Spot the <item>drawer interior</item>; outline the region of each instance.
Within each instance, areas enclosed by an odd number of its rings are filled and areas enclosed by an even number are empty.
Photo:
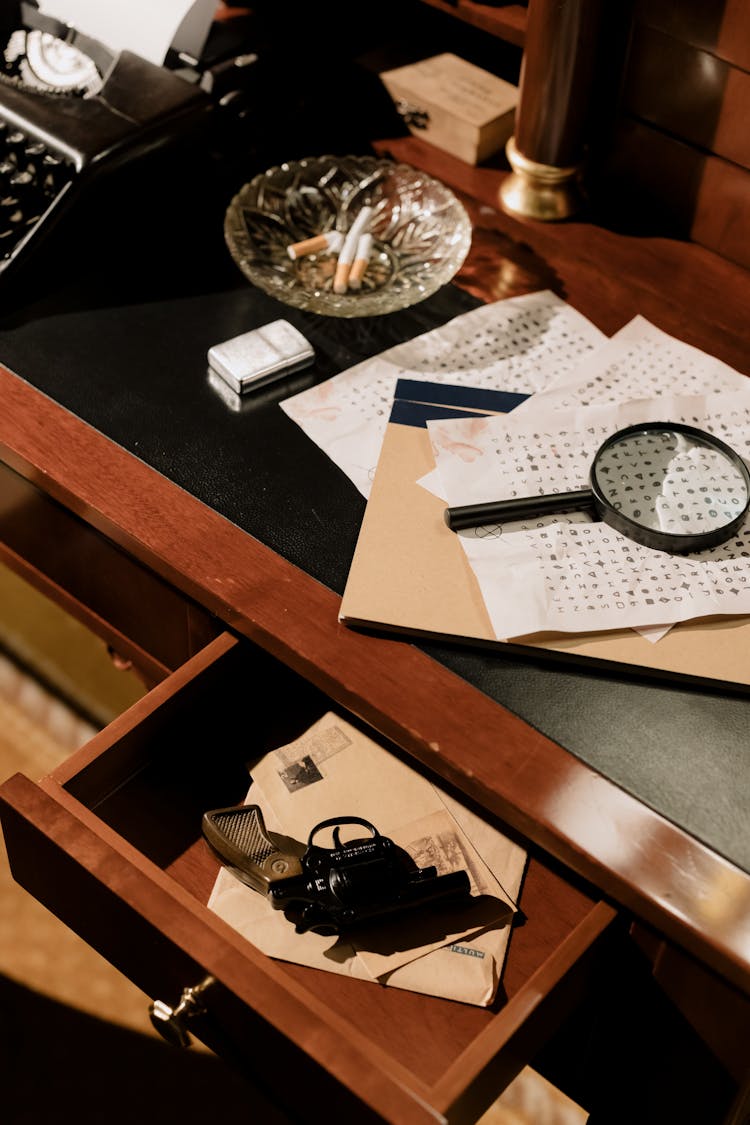
[[[203,811],[242,802],[249,787],[249,770],[256,758],[296,738],[330,709],[357,726],[357,719],[334,704],[330,698],[268,654],[242,641],[225,650],[196,675],[170,691],[167,680],[150,694],[159,698],[145,710],[143,700],[117,721],[112,738],[106,730],[98,737],[98,751],[74,770],[60,771],[58,778],[68,792],[202,903],[206,903],[219,868],[200,834]],[[408,1068],[420,1082],[433,1085],[545,965],[595,907],[595,898],[538,856],[530,854],[501,983],[494,1005],[487,1009],[408,992],[284,962],[275,962],[287,976],[324,1000],[326,1007],[365,1033],[378,1048]],[[395,755],[399,749],[377,739]]]

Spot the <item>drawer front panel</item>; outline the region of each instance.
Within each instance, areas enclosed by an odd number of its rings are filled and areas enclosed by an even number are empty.
[[[699,50],[677,40],[642,27],[635,27],[623,94],[623,108],[631,115],[646,121],[656,128],[689,144],[746,168],[750,167],[750,142],[746,127],[746,109],[750,95],[750,74],[719,59],[708,52]]]
[[[0,806],[4,836],[14,879],[148,995],[176,1002],[184,989],[223,969],[230,975],[243,977],[245,992],[269,1003],[281,1014],[295,1000],[275,990],[270,972],[260,980],[257,969],[195,921],[191,915],[99,839],[58,806],[46,793],[18,774],[3,785]],[[210,1047],[240,1069],[287,1111],[312,1122],[310,1106],[319,1101],[321,1123],[332,1120],[427,1125],[441,1119],[380,1072],[375,1078],[370,1059],[353,1059],[362,1078],[356,1095],[335,1077],[336,1062],[357,1053],[330,1028],[316,1025],[316,1014],[299,1009],[293,1017],[298,1024],[304,1018],[309,1039],[314,1039],[326,1065],[320,1063],[219,982],[206,994],[206,1016],[199,1016],[193,1031]],[[368,1085],[382,1112],[366,1104],[361,1097]]]

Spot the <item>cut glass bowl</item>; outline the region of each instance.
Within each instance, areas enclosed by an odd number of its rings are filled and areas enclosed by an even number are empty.
[[[360,317],[390,313],[422,301],[452,279],[464,261],[471,243],[471,224],[463,205],[445,185],[411,166],[383,158],[323,156],[282,164],[254,177],[233,197],[225,216],[224,235],[232,257],[249,281],[285,304],[327,316]],[[360,289],[337,294],[332,291],[337,255],[329,250],[291,259],[286,247],[334,229],[345,235],[361,207],[367,205],[374,209],[368,228],[373,237],[372,253]]]

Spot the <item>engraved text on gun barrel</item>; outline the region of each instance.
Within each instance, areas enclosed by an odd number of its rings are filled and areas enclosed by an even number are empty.
[[[340,817],[321,822],[311,830],[305,849],[300,843],[267,832],[259,806],[243,805],[204,813],[202,827],[206,841],[224,865],[244,883],[267,896],[272,908],[282,910],[299,934],[309,931],[334,935],[361,923],[431,903],[455,903],[469,898],[471,885],[466,870],[439,875],[435,867],[419,868],[406,851],[381,834],[369,822],[357,817]],[[370,835],[342,843],[341,828],[352,825],[364,827]],[[319,832],[333,828],[333,848],[327,848],[314,843]]]

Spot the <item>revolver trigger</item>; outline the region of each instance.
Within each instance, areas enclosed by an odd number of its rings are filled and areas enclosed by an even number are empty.
[[[336,826],[333,831],[333,839],[335,849],[340,849],[342,847],[340,839],[340,826]]]

